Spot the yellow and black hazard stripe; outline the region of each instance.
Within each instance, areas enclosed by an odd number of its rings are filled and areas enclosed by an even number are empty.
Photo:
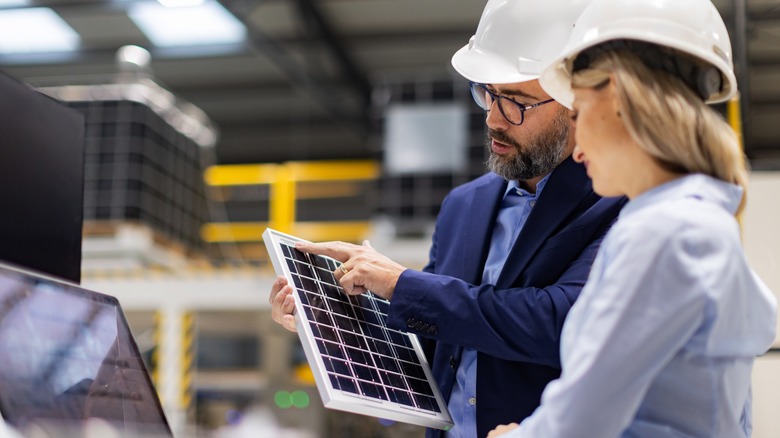
[[[159,311],[155,311],[154,314],[153,339],[153,346],[149,366],[152,380],[154,387],[157,389],[159,397],[160,379],[160,363],[161,365],[160,357],[162,346],[163,314]]]
[[[185,312],[182,317],[182,344],[180,361],[181,367],[180,378],[181,376],[180,386],[181,390],[180,407],[183,411],[189,410],[193,402],[193,381],[195,346],[194,339],[195,335],[194,312]]]

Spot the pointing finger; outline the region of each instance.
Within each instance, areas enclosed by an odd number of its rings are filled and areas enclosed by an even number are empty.
[[[305,252],[331,257],[342,262],[348,260],[355,252],[356,245],[343,242],[324,242],[320,243],[298,242],[295,245],[296,249]]]

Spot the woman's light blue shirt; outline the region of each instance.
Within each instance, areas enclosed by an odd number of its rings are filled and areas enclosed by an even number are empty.
[[[729,438],[750,436],[750,382],[754,358],[769,349],[775,337],[776,303],[774,297],[749,267],[741,244],[738,224],[733,215],[741,199],[741,188],[703,175],[689,175],[650,190],[629,202],[603,242],[586,285],[564,324],[561,345],[563,376],[549,384],[535,413],[504,437],[542,437],[644,438],[686,437]]]

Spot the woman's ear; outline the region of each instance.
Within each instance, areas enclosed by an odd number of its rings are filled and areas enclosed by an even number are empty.
[[[611,73],[605,90],[604,90],[611,102],[613,110],[614,110],[617,117],[620,118],[622,114],[621,113],[621,109],[620,102],[617,91],[616,83],[617,79],[615,74]]]

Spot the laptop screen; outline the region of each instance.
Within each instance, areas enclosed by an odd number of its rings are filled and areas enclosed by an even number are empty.
[[[79,428],[83,421],[94,417],[109,421],[122,436],[171,436],[170,430],[159,401],[120,306],[115,298],[9,267],[0,264],[0,412],[6,422],[22,431],[34,424],[63,424],[67,427]]]

